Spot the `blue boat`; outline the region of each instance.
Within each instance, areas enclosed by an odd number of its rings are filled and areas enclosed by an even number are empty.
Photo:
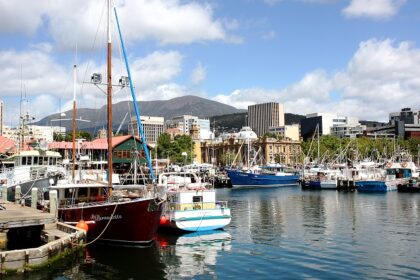
[[[398,185],[406,184],[411,177],[412,177],[415,172],[415,167],[414,163],[410,162],[408,163],[389,163],[386,169],[386,177],[380,180],[363,180],[355,182],[358,192],[381,192],[396,191]]]
[[[293,186],[298,184],[299,176],[298,172],[284,172],[284,166],[274,165],[276,166],[264,166],[259,169],[255,170],[242,171],[238,170],[227,170],[233,188],[265,187]]]

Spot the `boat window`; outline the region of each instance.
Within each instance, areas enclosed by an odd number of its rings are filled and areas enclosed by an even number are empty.
[[[56,165],[56,158],[52,158],[52,165]]]
[[[34,157],[34,165],[38,165],[38,160],[39,158],[38,157]]]
[[[44,157],[44,165],[48,165],[48,157]]]
[[[203,202],[201,201],[203,201],[203,197],[201,196],[193,196],[193,203]]]
[[[88,189],[86,188],[79,188],[78,191],[78,199],[87,197],[88,191]]]
[[[43,157],[39,157],[39,165],[43,165]]]
[[[387,175],[396,175],[396,170],[394,169],[387,169]]]
[[[28,157],[27,160],[27,165],[32,165],[32,157]]]
[[[27,157],[22,157],[22,165],[26,165],[26,160],[27,162],[26,158]]]
[[[89,191],[89,197],[93,198],[97,198],[95,197],[99,196],[99,188],[90,188]]]
[[[73,197],[74,189],[67,188],[66,190],[65,188],[64,196],[67,200],[68,199]]]

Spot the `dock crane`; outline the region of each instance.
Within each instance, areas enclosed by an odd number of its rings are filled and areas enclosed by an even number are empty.
[[[127,112],[124,117],[119,126],[115,134],[116,135],[118,135],[122,127],[122,126],[124,123],[128,115],[128,112]]]

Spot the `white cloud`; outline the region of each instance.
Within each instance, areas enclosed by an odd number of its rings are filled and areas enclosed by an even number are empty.
[[[8,118],[18,118],[14,108],[19,102],[19,97],[21,93],[21,82],[23,86],[23,93],[27,95],[29,99],[38,105],[30,105],[38,119],[58,111],[58,99],[62,99],[62,111],[71,109],[72,105],[73,88],[72,65],[64,67],[52,57],[48,45],[41,44],[25,51],[12,50],[0,51],[0,81],[2,85],[1,98],[8,100],[5,108]],[[182,69],[182,55],[175,51],[161,52],[157,51],[141,58],[132,57],[133,62],[131,70],[137,96],[139,100],[145,100],[164,99],[187,94],[193,94],[183,87],[171,82]],[[90,81],[90,74],[101,72],[104,80],[106,76],[105,65],[99,65],[92,61],[83,61],[78,66],[78,86],[77,95],[78,107],[97,108],[105,104],[105,97],[95,86],[81,83]],[[126,76],[125,67],[119,60],[114,59],[114,83],[118,84],[118,78],[122,75]],[[131,95],[129,91],[118,92],[115,88],[114,102],[125,100]],[[42,104],[46,106],[37,106]]]
[[[216,100],[239,108],[246,109],[248,105],[263,102],[281,102],[285,104],[286,111],[295,113],[304,114],[315,112],[335,112],[343,115],[354,116],[364,119],[386,121],[390,112],[397,111],[404,107],[410,107],[420,103],[420,96],[418,92],[420,88],[420,50],[408,42],[402,42],[398,44],[389,39],[383,40],[372,39],[361,43],[346,68],[338,72],[329,74],[321,70],[316,70],[305,75],[300,81],[285,88],[272,90],[260,88],[238,89],[228,95],[220,94],[215,97]]]
[[[174,78],[183,69],[181,68],[183,56],[178,52],[174,51],[170,51],[166,52],[157,51],[150,54],[144,58],[136,59],[133,62],[131,66],[132,70],[134,83],[140,88],[142,89],[168,82]]]
[[[49,12],[45,8],[48,1],[47,0],[31,1],[18,0],[14,1],[2,0],[0,2],[0,32],[13,34],[17,32],[26,34],[27,35],[33,35],[38,28],[42,25],[42,16]]]
[[[196,67],[196,68],[193,69],[191,76],[191,80],[194,85],[200,84],[202,82],[206,79],[207,71],[205,67],[199,62]]]
[[[390,18],[396,15],[402,5],[405,4],[406,0],[351,0],[350,4],[342,11],[345,16],[350,17],[361,17],[377,19],[385,19]]]
[[[162,44],[186,44],[196,42],[223,40],[229,42],[235,40],[235,36],[229,35],[226,30],[235,27],[238,23],[233,19],[218,19],[214,17],[212,8],[209,4],[176,0],[157,0],[153,1],[140,0],[117,1],[117,9],[125,40],[131,42],[147,39],[153,39]],[[64,0],[49,1],[45,0],[33,1],[24,1],[20,0],[14,1],[0,0],[0,32],[13,33],[20,32],[31,36],[44,25],[55,42],[59,49],[73,49],[77,42],[80,50],[90,50],[94,41],[95,36],[98,35],[96,45],[100,42],[105,42],[106,30],[105,22],[106,18],[105,6],[106,1]],[[98,25],[101,18],[102,25]]]
[[[4,51],[0,51],[0,82],[2,85],[2,90],[0,94],[3,96],[12,95],[19,95],[21,91],[21,80],[23,84],[27,95],[36,95],[50,92],[54,92],[58,95],[62,95],[68,76],[71,75],[71,68],[65,69],[56,63],[47,53],[37,50],[32,50],[24,52],[18,52],[14,50],[6,50]]]

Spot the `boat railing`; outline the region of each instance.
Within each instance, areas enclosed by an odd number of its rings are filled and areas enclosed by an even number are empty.
[[[216,204],[216,208],[228,208],[228,201],[217,201]]]
[[[182,211],[195,210],[210,210],[222,208],[227,208],[227,201],[224,205],[226,205],[226,207],[221,207],[223,206],[217,202],[205,202],[185,203],[173,202],[168,204],[168,206],[170,210]]]

